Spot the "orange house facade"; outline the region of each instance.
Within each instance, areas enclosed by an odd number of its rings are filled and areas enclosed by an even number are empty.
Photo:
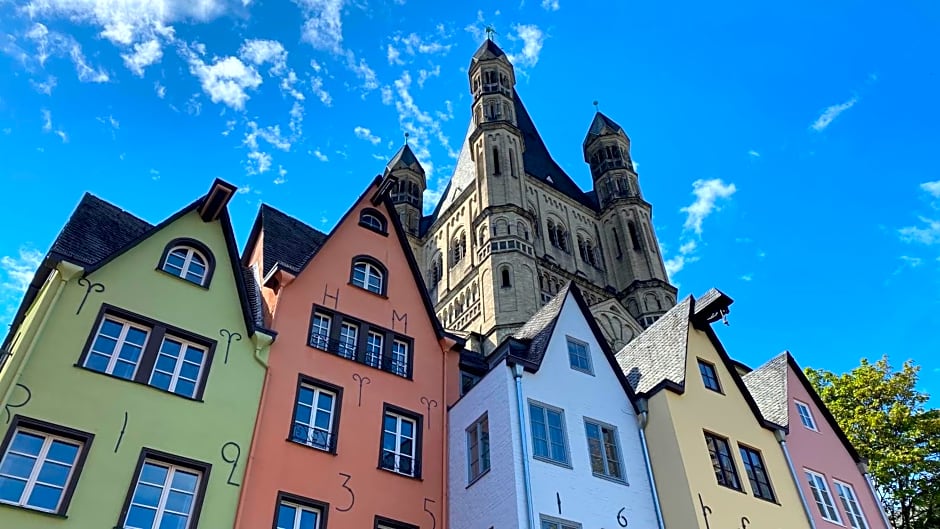
[[[446,334],[434,314],[403,231],[387,194],[395,178],[377,178],[327,236],[268,206],[262,206],[243,257],[262,285],[266,321],[279,336],[268,357],[268,368],[235,525],[236,529],[318,529],[342,527],[385,529],[439,529],[446,527],[447,405],[458,397],[460,339]]]

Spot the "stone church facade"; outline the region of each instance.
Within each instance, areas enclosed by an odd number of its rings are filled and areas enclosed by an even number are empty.
[[[579,286],[607,340],[615,352],[676,304],[677,289],[669,283],[651,216],[651,205],[644,200],[630,155],[630,140],[622,128],[600,112],[595,115],[583,143],[584,158],[592,174],[593,190],[584,193],[552,158],[515,90],[514,68],[504,52],[488,38],[475,53],[468,69],[473,100],[471,121],[452,178],[431,215],[423,215],[423,194],[426,188],[425,172],[407,144],[387,164],[386,173],[398,178],[391,195],[422,272],[437,313],[446,329],[467,337],[469,347],[486,355],[530,318],[570,280]]]

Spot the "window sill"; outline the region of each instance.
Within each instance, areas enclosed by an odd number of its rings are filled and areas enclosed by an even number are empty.
[[[420,475],[409,475],[398,472],[397,471],[380,466],[378,466],[377,469],[392,474],[399,476],[403,478],[418,481],[423,481]]]
[[[607,481],[625,486],[629,486],[629,482],[627,480],[610,476],[604,474],[592,473],[594,477]]]
[[[754,495],[755,498],[778,506],[782,505],[775,499],[764,498],[764,497]]]
[[[172,277],[179,281],[181,281],[194,287],[198,288],[202,290],[208,290],[209,288],[208,282],[205,284],[199,284],[188,280],[177,275],[167,271],[159,267],[158,266],[155,270],[170,277]]]
[[[479,481],[490,472],[490,469],[487,469],[468,482],[468,483],[465,488],[465,489],[469,489],[472,485]]]
[[[573,469],[573,467],[570,463],[564,462],[559,461],[544,457],[533,455],[533,459],[547,463],[564,468]]]
[[[735,488],[731,486],[722,484],[721,483],[717,483],[719,486],[725,489],[739,493],[746,495],[748,494],[742,489],[736,488]]]
[[[371,295],[379,297],[383,299],[388,300],[388,296],[384,293],[377,293],[367,289],[359,286],[355,284],[350,280],[347,284],[352,287],[367,293]]]
[[[572,370],[594,377],[595,375],[592,371],[579,368],[578,367],[570,366]]]
[[[67,515],[63,513],[53,512],[46,511],[23,505],[15,504],[3,501],[0,501],[0,507],[16,509],[50,517],[60,519],[68,519]]]
[[[190,401],[203,403],[205,401],[201,398],[191,397],[168,391],[152,385],[132,379],[127,379],[111,374],[91,369],[80,364],[77,363],[72,366],[96,375],[104,376],[108,378],[146,387],[164,394],[170,395]]]
[[[310,449],[315,451],[324,453],[329,455],[336,456],[338,451],[335,448],[331,449],[326,449],[305,443],[301,442],[290,437],[285,440],[292,444]]]

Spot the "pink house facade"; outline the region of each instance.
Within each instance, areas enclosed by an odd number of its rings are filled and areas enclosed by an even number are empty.
[[[803,498],[816,529],[843,527],[855,529],[891,529],[868,478],[866,465],[822,402],[799,366],[788,352],[784,352],[760,367],[746,374],[743,378],[765,417],[778,424],[788,425],[788,432],[784,446],[788,449]]]

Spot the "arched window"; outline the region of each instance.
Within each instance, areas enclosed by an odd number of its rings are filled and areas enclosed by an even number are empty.
[[[478,238],[479,246],[483,246],[486,240],[487,231],[487,227],[484,223],[484,225],[482,225],[479,231],[479,236]]]
[[[641,245],[638,233],[635,225],[631,220],[628,223],[629,236],[630,235],[632,246],[634,250],[641,250]]]
[[[523,237],[525,241],[529,241],[530,236],[527,224],[522,221],[517,221],[517,234]]]
[[[501,173],[500,162],[498,148],[494,146],[492,150],[493,158],[494,175],[500,175]]]
[[[385,267],[373,259],[364,257],[358,257],[353,260],[351,279],[351,283],[356,286],[377,294],[384,295],[386,286]]]
[[[557,238],[557,235],[554,222],[550,218],[547,222],[549,241],[552,246],[558,247],[559,245]]]
[[[462,231],[459,235],[454,238],[451,244],[451,267],[456,266],[465,257],[467,249],[466,236]]]
[[[214,259],[210,251],[202,244],[197,241],[189,239],[177,239],[170,242],[165,249],[159,269],[197,285],[208,287],[214,267]]]
[[[617,257],[618,259],[622,257],[622,249],[621,244],[619,239],[619,235],[615,226],[612,230],[612,235],[616,246],[617,252]]]
[[[501,288],[511,288],[511,278],[510,271],[508,267],[504,267],[501,271]]]
[[[368,208],[361,211],[359,222],[360,225],[374,231],[384,234],[387,232],[387,222],[384,216],[376,210]]]
[[[430,272],[429,274],[430,282],[431,286],[437,285],[441,281],[443,273],[442,264],[442,256],[438,253],[432,260]]]

